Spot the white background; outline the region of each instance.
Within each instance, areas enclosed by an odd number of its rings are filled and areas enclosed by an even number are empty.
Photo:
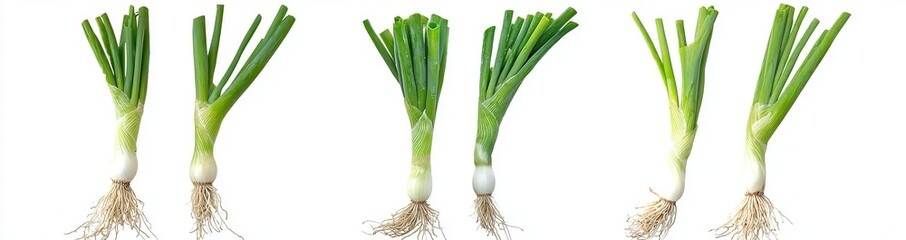
[[[744,193],[735,174],[743,152],[745,124],[772,19],[779,2],[649,1],[631,3],[594,1],[373,1],[227,1],[218,74],[223,71],[255,13],[263,14],[262,35],[281,2],[298,21],[273,59],[225,120],[216,149],[220,175],[215,183],[230,214],[229,225],[248,239],[388,239],[363,234],[365,220],[382,220],[408,202],[404,187],[409,168],[409,131],[399,89],[360,24],[367,17],[379,31],[390,26],[393,16],[435,12],[450,20],[451,31],[446,79],[437,120],[433,152],[434,192],[429,201],[440,213],[447,239],[487,239],[474,222],[471,182],[481,35],[487,26],[499,25],[506,8],[522,16],[537,11],[560,13],[568,6],[576,7],[579,27],[553,48],[527,78],[504,120],[494,155],[498,184],[494,195],[509,222],[526,230],[514,232],[514,239],[623,239],[626,216],[647,199],[647,165],[664,157],[669,125],[666,95],[659,74],[629,14],[635,9],[651,31],[655,17],[664,17],[675,56],[674,19],[685,18],[690,34],[699,6],[714,4],[719,11],[707,68],[707,83],[697,138],[688,167],[687,186],[670,239],[712,239],[708,230],[723,224]],[[822,20],[819,29],[828,29],[843,10],[853,14],[769,146],[767,195],[795,224],[782,226],[782,239],[893,239],[902,234],[904,163],[906,113],[903,75],[903,4],[878,1],[787,1],[795,6],[810,6],[809,16]],[[112,147],[114,114],[107,88],[79,24],[104,12],[116,17],[126,12],[128,2],[0,2],[0,239],[73,239],[63,235],[83,221],[92,203],[108,189],[107,165]],[[191,21],[202,13],[213,23],[215,1],[135,1],[150,8],[152,49],[148,98],[139,141],[140,168],[133,185],[159,239],[193,239],[189,200],[191,186],[187,172],[193,148],[193,75]],[[230,234],[219,233],[209,239],[234,239]]]

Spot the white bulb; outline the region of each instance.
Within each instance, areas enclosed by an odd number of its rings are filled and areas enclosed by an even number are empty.
[[[473,173],[473,177],[472,181],[473,189],[477,195],[488,195],[492,194],[495,188],[496,182],[495,175],[491,166],[478,166]]]
[[[131,182],[137,174],[137,168],[138,166],[136,153],[133,151],[123,150],[117,149],[119,150],[115,150],[113,158],[110,164],[110,176],[113,181],[118,181]]]
[[[741,172],[743,184],[745,187],[746,193],[755,193],[764,191],[766,174],[764,166],[756,162],[754,158],[748,158],[743,162]]]
[[[202,159],[197,159],[192,162],[190,169],[190,178],[193,183],[213,183],[217,176],[217,167],[216,162],[212,159],[200,160]]]
[[[651,177],[652,181],[650,186],[652,191],[664,199],[671,201],[677,201],[682,197],[684,190],[685,173],[677,168],[679,167],[671,160],[670,161],[657,164],[653,167],[654,171]]]
[[[427,200],[430,196],[432,192],[432,178],[430,170],[426,173],[418,174],[412,173],[408,179],[407,184],[407,193],[411,201],[416,202],[423,202]]]

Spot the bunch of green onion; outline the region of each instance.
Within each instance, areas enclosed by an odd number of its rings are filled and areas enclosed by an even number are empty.
[[[783,218],[782,214],[776,210],[771,202],[764,194],[766,172],[765,157],[767,143],[787,114],[821,61],[850,15],[844,11],[829,31],[824,29],[790,80],[791,74],[800,54],[819,22],[817,19],[813,19],[797,44],[795,41],[799,30],[809,8],[803,7],[794,19],[795,8],[782,3],[776,13],[764,57],[746,130],[746,143],[743,174],[745,182],[745,197],[739,205],[735,214],[728,222],[716,229],[717,237],[730,237],[734,239],[754,239],[775,237],[778,225],[778,216]]]
[[[436,236],[435,230],[440,229],[437,212],[426,203],[432,191],[432,180],[430,159],[434,127],[437,111],[438,101],[443,84],[449,31],[447,20],[437,15],[433,15],[429,18],[416,13],[407,18],[396,17],[391,29],[384,30],[378,36],[367,19],[363,23],[365,28],[374,45],[401,88],[411,129],[412,166],[407,185],[407,192],[411,202],[374,228],[372,234],[380,233],[392,237],[407,237],[415,235],[420,239]]]
[[[491,196],[496,186],[496,180],[492,167],[492,154],[498,135],[500,125],[509,106],[519,87],[541,58],[564,36],[579,25],[569,20],[578,12],[570,7],[555,19],[551,13],[538,13],[528,15],[524,18],[518,17],[513,21],[513,10],[505,11],[493,67],[491,61],[495,31],[494,25],[484,31],[480,74],[477,133],[474,154],[475,170],[473,174],[472,185],[477,197],[474,202],[479,226],[497,239],[501,238],[497,230],[503,230],[505,235],[509,240],[509,226],[497,208]]]
[[[126,226],[137,231],[139,237],[146,238],[152,235],[149,223],[142,210],[143,202],[138,199],[130,185],[137,173],[138,166],[137,157],[137,139],[147,91],[147,86],[150,50],[149,15],[147,7],[140,7],[137,13],[132,5],[124,17],[118,41],[111,22],[106,13],[94,19],[98,25],[101,38],[97,37],[88,20],[82,22],[83,30],[104,75],[113,100],[116,115],[115,136],[113,158],[110,164],[110,176],[112,184],[109,190],[95,205],[89,219],[71,233],[82,230],[82,236],[78,239],[106,239],[112,234],[118,236],[119,231]]]
[[[247,45],[251,39],[261,20],[260,13],[254,20],[222,78],[215,85],[214,74],[218,53],[224,6],[218,4],[212,39],[208,48],[206,41],[205,16],[199,16],[193,20],[193,40],[196,96],[195,101],[195,146],[190,168],[190,178],[194,185],[192,196],[192,215],[196,222],[194,231],[200,240],[206,233],[219,232],[224,228],[232,231],[224,222],[222,215],[221,199],[212,184],[217,176],[217,166],[213,155],[215,142],[226,114],[261,72],[285,38],[295,22],[295,17],[286,15],[287,7],[281,6],[267,32],[254,49],[233,79],[229,81]]]
[[[679,96],[662,18],[655,19],[660,47],[660,55],[648,33],[635,12],[631,15],[641,32],[662,77],[667,93],[671,124],[671,149],[667,152],[666,162],[656,165],[650,190],[658,199],[640,208],[642,212],[627,219],[630,225],[627,229],[627,237],[637,239],[664,238],[672,226],[676,216],[676,203],[684,193],[686,164],[691,152],[698,125],[697,122],[703,97],[705,68],[714,25],[719,12],[712,7],[700,7],[692,42],[687,42],[683,20],[677,20],[676,25],[682,74],[681,92]]]

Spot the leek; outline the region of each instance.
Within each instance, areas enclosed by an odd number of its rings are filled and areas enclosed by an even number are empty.
[[[195,220],[195,230],[197,239],[203,238],[205,234],[221,231],[225,228],[235,234],[225,223],[221,213],[226,211],[222,209],[220,196],[212,185],[217,175],[217,167],[214,157],[214,146],[222,123],[227,113],[256,78],[274,54],[287,35],[295,21],[294,16],[286,15],[287,7],[281,6],[267,32],[254,49],[233,79],[227,83],[236,67],[244,50],[251,39],[261,20],[261,14],[257,16],[248,30],[235,55],[222,78],[215,84],[213,77],[218,53],[224,6],[218,4],[212,40],[208,48],[206,42],[205,16],[199,16],[193,20],[193,41],[195,72],[195,85],[196,91],[194,120],[195,124],[195,146],[190,168],[190,178],[194,185],[192,193],[192,216]]]
[[[495,59],[492,66],[491,59],[495,29],[494,25],[484,31],[479,85],[478,119],[476,141],[474,149],[474,160],[475,170],[473,174],[472,185],[477,197],[474,203],[478,224],[490,235],[500,240],[501,236],[498,231],[503,231],[505,238],[510,239],[509,227],[491,196],[496,186],[496,180],[492,167],[492,154],[498,135],[501,122],[515,94],[527,76],[544,55],[564,36],[579,25],[569,20],[578,12],[570,6],[559,16],[554,18],[551,13],[538,13],[516,18],[514,23],[512,10],[505,11]]]
[[[82,235],[79,239],[107,239],[112,233],[115,237],[127,226],[137,232],[137,236],[144,239],[153,236],[148,220],[142,210],[144,203],[137,198],[130,184],[137,174],[138,165],[137,156],[137,139],[146,97],[150,51],[149,16],[147,7],[140,7],[136,13],[134,6],[130,6],[129,11],[123,18],[120,40],[117,40],[112,23],[106,13],[95,18],[101,38],[97,37],[88,20],[82,21],[82,27],[96,59],[105,77],[106,82],[113,100],[116,116],[114,149],[109,171],[112,182],[110,189],[92,208],[93,212],[88,215],[88,220],[68,234],[82,230]]]
[[[432,180],[430,159],[435,119],[437,112],[438,101],[444,80],[449,29],[447,24],[447,20],[437,15],[433,15],[429,18],[416,13],[407,18],[396,17],[391,29],[384,30],[378,36],[367,19],[363,21],[365,30],[401,88],[411,129],[412,165],[411,171],[407,184],[407,193],[411,201],[408,205],[398,211],[390,218],[379,223],[373,230],[372,235],[380,233],[392,237],[409,237],[414,235],[420,239],[438,236],[434,230],[441,230],[438,219],[439,214],[426,202],[432,191]]]
[[[627,236],[634,239],[664,238],[674,223],[676,216],[676,203],[683,195],[685,183],[685,167],[691,152],[698,126],[697,122],[703,97],[705,68],[714,25],[719,12],[712,7],[700,7],[693,40],[687,43],[683,20],[677,20],[676,24],[682,75],[681,89],[677,88],[663,23],[661,17],[655,20],[660,48],[660,53],[637,15],[634,11],[632,16],[644,39],[655,61],[667,91],[671,125],[671,149],[667,152],[666,162],[658,165],[658,169],[654,173],[654,181],[649,189],[658,199],[640,208],[642,212],[627,219],[630,225],[627,229]]]
[[[762,65],[746,130],[746,142],[743,175],[745,182],[745,195],[736,212],[727,223],[716,229],[716,237],[730,237],[734,239],[749,239],[774,238],[778,229],[778,218],[785,218],[764,194],[766,173],[765,158],[767,143],[787,114],[830,47],[839,32],[851,15],[843,12],[831,28],[822,32],[794,74],[789,78],[801,52],[819,23],[818,19],[813,19],[797,44],[795,41],[801,25],[809,8],[803,7],[794,19],[795,8],[782,3],[776,13]]]

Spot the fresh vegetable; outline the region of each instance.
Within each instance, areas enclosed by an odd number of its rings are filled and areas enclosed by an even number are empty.
[[[505,11],[493,67],[491,60],[495,30],[494,26],[487,28],[484,33],[480,73],[479,90],[477,135],[474,151],[475,170],[473,174],[472,185],[477,197],[474,203],[479,225],[491,236],[501,239],[500,230],[506,238],[510,238],[509,227],[496,205],[491,195],[495,188],[496,179],[492,167],[492,154],[498,135],[501,122],[515,94],[527,76],[544,55],[564,36],[579,25],[569,20],[578,12],[572,8],[567,8],[560,16],[553,18],[551,13],[538,13],[528,15],[524,18],[518,17],[513,21],[513,10]]]
[[[286,15],[287,7],[281,6],[267,32],[255,47],[232,81],[228,81],[236,67],[244,50],[251,39],[261,20],[261,14],[257,15],[223,76],[218,82],[214,82],[214,72],[217,60],[224,6],[218,4],[212,39],[208,48],[206,41],[205,16],[199,16],[193,20],[193,40],[196,96],[195,101],[195,148],[190,167],[190,178],[194,186],[192,193],[192,217],[196,220],[194,232],[199,240],[207,233],[220,232],[225,228],[235,234],[225,223],[221,212],[226,212],[222,209],[220,196],[212,184],[217,176],[217,167],[214,157],[214,145],[224,118],[242,94],[246,91],[274,54],[289,32],[295,21],[294,16]]]
[[[636,13],[631,14],[655,61],[667,91],[671,125],[671,147],[667,154],[666,161],[653,170],[653,181],[649,189],[658,199],[640,208],[642,212],[627,219],[630,225],[627,229],[627,236],[636,239],[664,238],[674,223],[676,216],[676,203],[683,195],[685,183],[685,167],[691,152],[698,125],[697,122],[703,97],[705,68],[714,25],[719,12],[712,7],[700,7],[693,40],[687,43],[683,20],[676,21],[682,79],[680,90],[677,87],[663,22],[660,17],[655,20],[660,48],[660,53]]]
[[[742,175],[745,177],[745,195],[736,212],[727,223],[714,230],[718,238],[728,236],[734,239],[751,239],[774,238],[778,229],[778,217],[785,218],[765,195],[765,155],[767,143],[789,111],[849,17],[849,13],[842,13],[830,30],[824,30],[817,39],[812,47],[787,84],[799,56],[819,22],[817,19],[813,19],[797,43],[794,41],[809,8],[803,7],[794,19],[795,8],[785,4],[781,4],[776,14],[763,61],[746,130],[746,144]]]
[[[391,29],[384,30],[378,36],[367,19],[363,22],[365,29],[376,48],[400,86],[411,129],[412,167],[407,184],[407,192],[411,202],[405,207],[393,214],[391,218],[383,221],[373,228],[373,234],[379,233],[392,237],[407,237],[415,235],[419,239],[432,238],[437,235],[434,230],[440,230],[437,211],[431,208],[427,201],[432,191],[432,179],[430,159],[434,126],[440,93],[443,85],[446,62],[448,35],[449,30],[447,20],[437,15],[433,15],[429,18],[416,13],[405,19],[396,16]]]
[[[117,40],[112,23],[106,13],[95,18],[101,38],[97,37],[88,20],[82,21],[82,28],[104,75],[113,100],[116,117],[114,149],[110,169],[111,186],[107,193],[92,207],[93,212],[88,215],[88,220],[69,234],[82,230],[82,235],[79,239],[107,239],[112,234],[116,237],[126,226],[136,231],[138,237],[147,238],[153,236],[148,220],[142,210],[144,203],[138,199],[131,186],[131,181],[135,178],[138,169],[137,152],[137,139],[147,91],[147,87],[150,50],[149,15],[147,7],[140,7],[137,13],[132,5],[124,16],[119,40]]]

